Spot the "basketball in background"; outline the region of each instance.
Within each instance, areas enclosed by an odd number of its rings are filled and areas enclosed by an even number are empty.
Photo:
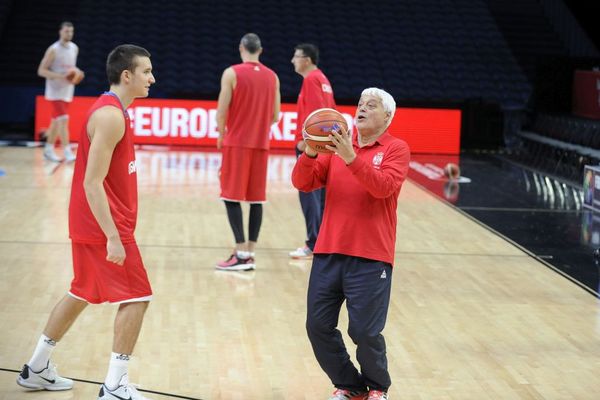
[[[305,119],[303,126],[303,137],[306,143],[317,152],[324,153],[332,153],[324,146],[335,146],[329,139],[329,136],[332,130],[336,130],[342,134],[348,131],[348,125],[342,114],[335,110],[330,108],[323,108],[314,111]]]
[[[75,85],[79,84],[83,79],[85,75],[83,71],[76,67],[72,67],[67,71],[66,78],[70,83],[71,83]]]
[[[457,164],[452,163],[448,163],[444,168],[444,176],[450,180],[456,180],[461,177],[460,176],[460,169]]]

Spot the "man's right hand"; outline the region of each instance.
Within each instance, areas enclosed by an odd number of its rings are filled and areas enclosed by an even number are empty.
[[[119,237],[114,238],[109,238],[107,241],[107,255],[106,260],[113,263],[123,266],[126,255],[124,247]]]
[[[306,155],[312,158],[313,158],[317,157],[318,153],[317,151],[313,149],[309,144],[308,146],[305,142],[305,147],[304,151]]]
[[[299,152],[304,152],[305,149],[307,145],[306,144],[304,141],[305,140],[302,140],[298,141],[296,146]]]

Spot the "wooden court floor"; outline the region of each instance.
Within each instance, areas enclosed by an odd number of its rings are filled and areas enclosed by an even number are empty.
[[[220,161],[219,153],[172,151],[150,147],[137,153],[140,206],[137,236],[155,293],[133,359],[129,377],[143,388],[163,394],[145,394],[152,399],[254,400],[265,399],[327,399],[333,388],[315,360],[304,330],[306,288],[311,263],[289,260],[286,253],[302,244],[305,232],[296,192],[288,179],[295,160],[292,156],[273,155],[270,160],[268,197],[257,255],[257,271],[244,273],[217,272],[212,265],[229,254],[233,239],[219,195],[217,175]],[[488,399],[492,400],[529,399],[591,400],[600,398],[600,310],[598,300],[498,236],[408,181],[401,192],[398,210],[398,235],[391,301],[385,334],[392,382],[390,399]],[[0,223],[0,316],[2,333],[0,343],[0,399],[95,399],[108,364],[115,307],[110,305],[90,306],[56,348],[53,359],[62,374],[79,380],[71,392],[26,392],[15,384],[16,372],[28,359],[53,305],[65,292],[71,279],[71,258],[67,227],[67,212],[72,166],[45,163],[40,148],[2,147],[0,155]],[[347,320],[343,311],[340,326],[351,354],[355,350],[344,330]]]

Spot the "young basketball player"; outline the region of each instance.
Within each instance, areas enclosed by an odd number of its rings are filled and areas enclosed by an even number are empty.
[[[54,308],[32,356],[17,379],[18,384],[29,389],[62,390],[72,389],[73,381],[59,376],[56,367],[50,362],[51,352],[87,305],[107,302],[119,305],[115,320],[113,346],[107,375],[99,393],[98,400],[142,400],[146,399],[128,382],[128,364],[140,331],[145,311],[153,295],[134,235],[137,217],[137,179],[133,135],[127,110],[135,98],[146,97],[154,80],[149,52],[141,47],[130,45],[122,45],[115,48],[108,56],[106,69],[111,90],[101,95],[89,111],[80,136],[80,144],[74,170],[69,211],[69,227],[72,246],[74,277],[69,291]]]

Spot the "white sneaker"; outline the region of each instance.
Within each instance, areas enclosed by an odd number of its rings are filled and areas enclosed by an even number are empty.
[[[151,400],[143,396],[139,392],[134,385],[129,383],[127,375],[124,375],[121,379],[119,386],[115,389],[111,391],[103,384],[100,389],[98,400]]]
[[[71,389],[73,386],[73,381],[70,379],[64,378],[58,375],[56,365],[52,364],[48,361],[47,367],[38,372],[34,372],[27,364],[24,365],[22,370],[17,379],[17,384],[28,389],[56,391],[67,390]]]
[[[295,250],[291,252],[289,252],[289,256],[294,259],[308,259],[313,257],[313,253],[308,246],[304,246],[303,248],[298,248]]]
[[[74,153],[72,152],[71,148],[67,146],[64,150],[64,155],[65,159],[67,162],[71,162],[75,161],[76,157]]]
[[[46,146],[44,149],[43,154],[46,159],[50,161],[57,162],[61,162],[62,160],[55,152],[53,147]]]

